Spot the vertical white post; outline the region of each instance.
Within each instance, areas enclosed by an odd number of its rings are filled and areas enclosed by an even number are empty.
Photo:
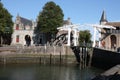
[[[77,46],[77,31],[78,30],[74,29],[74,46]]]
[[[101,47],[101,29],[99,29],[100,33],[99,31],[99,47]]]
[[[77,31],[76,35],[77,33],[76,42],[77,40],[77,45],[79,45],[79,40],[78,42],[79,37],[79,33]]]
[[[71,35],[70,37],[71,33],[71,28],[68,28],[68,37],[67,46],[70,46],[70,39]]]
[[[94,31],[93,40],[93,47],[95,47],[96,43],[96,27],[94,27]]]

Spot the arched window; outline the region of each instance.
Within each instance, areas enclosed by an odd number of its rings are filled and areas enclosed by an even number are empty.
[[[111,48],[114,48],[116,45],[116,41],[117,43],[116,39],[117,40],[115,35],[111,35],[110,39],[111,37]]]

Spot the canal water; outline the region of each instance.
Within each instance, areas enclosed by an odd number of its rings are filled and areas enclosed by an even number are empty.
[[[89,80],[95,76],[101,73],[102,72],[104,71],[93,67],[89,68],[82,69],[77,65],[60,65],[62,66],[58,65],[49,65],[33,64],[16,64],[12,65],[14,64],[10,65],[11,64],[7,65],[0,65],[0,80]]]

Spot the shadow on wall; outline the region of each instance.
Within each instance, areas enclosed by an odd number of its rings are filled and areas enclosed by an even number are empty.
[[[94,48],[93,51],[92,64],[91,65],[99,68],[106,69],[110,68],[116,65],[120,64],[120,53],[116,52],[109,51],[96,48]]]

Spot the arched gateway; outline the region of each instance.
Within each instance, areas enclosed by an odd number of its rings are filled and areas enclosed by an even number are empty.
[[[30,35],[25,35],[26,46],[30,46],[31,44],[31,39]]]

